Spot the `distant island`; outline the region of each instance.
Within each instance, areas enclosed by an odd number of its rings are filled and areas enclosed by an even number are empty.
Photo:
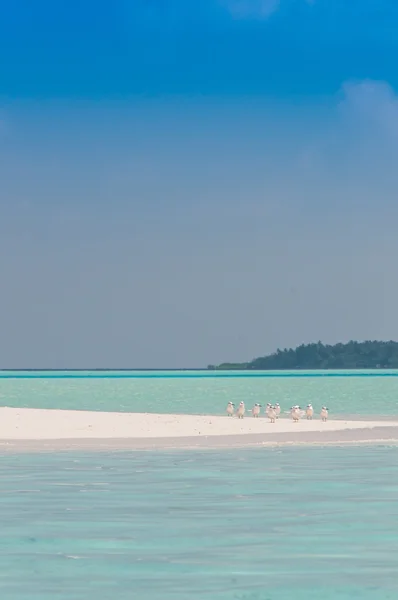
[[[398,342],[390,341],[366,341],[362,342],[350,341],[351,342],[332,345],[320,343],[303,344],[293,349],[280,349],[269,355],[257,358],[245,363],[223,363],[219,365],[208,365],[208,370],[294,370],[343,369],[398,369]]]

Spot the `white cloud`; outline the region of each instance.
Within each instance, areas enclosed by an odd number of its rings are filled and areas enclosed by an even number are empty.
[[[298,160],[303,169],[321,169],[323,164],[329,164],[337,159],[343,163],[353,165],[358,160],[366,159],[372,164],[385,162],[386,157],[398,157],[398,96],[388,82],[371,80],[345,82],[342,86],[327,119],[319,128],[308,132],[308,137],[300,151]]]
[[[398,97],[388,83],[382,81],[366,80],[358,82],[348,82],[344,84],[342,90],[343,98],[339,105],[340,113],[344,120],[348,120],[372,131],[394,137],[398,136]]]
[[[253,18],[264,19],[269,17],[272,13],[276,11],[279,6],[279,0],[221,0],[222,4],[227,8],[234,18]]]
[[[239,19],[255,18],[256,19],[266,19],[276,12],[280,5],[281,0],[219,0],[224,7],[231,13],[234,18]],[[316,0],[304,0],[304,2],[310,5],[314,5]]]

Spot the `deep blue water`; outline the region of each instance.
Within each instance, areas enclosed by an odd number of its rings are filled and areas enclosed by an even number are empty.
[[[0,370],[0,379],[84,379],[88,378],[95,379],[136,379],[146,378],[150,379],[167,378],[177,379],[186,378],[295,378],[322,377],[335,377],[339,378],[356,377],[398,377],[398,370],[333,370],[301,371],[297,370],[289,371],[237,371],[233,370],[227,371],[198,370],[164,371],[160,370],[156,371],[147,370],[137,371],[100,370],[74,371],[56,371],[52,370],[32,371]]]

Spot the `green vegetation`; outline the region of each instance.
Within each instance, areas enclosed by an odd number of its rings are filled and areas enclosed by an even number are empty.
[[[229,370],[233,369],[250,370],[290,370],[301,369],[305,370],[324,369],[398,369],[398,342],[390,341],[386,342],[376,341],[369,341],[361,342],[351,341],[345,344],[341,343],[333,345],[325,345],[321,342],[298,346],[294,349],[278,350],[273,354],[255,359],[247,363],[225,363],[215,366],[210,364],[207,369],[220,370]]]
[[[214,365],[208,365],[208,370],[244,370],[248,368],[248,363],[224,363],[218,366]]]

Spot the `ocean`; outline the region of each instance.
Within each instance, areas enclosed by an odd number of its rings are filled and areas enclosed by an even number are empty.
[[[191,600],[396,600],[398,596],[398,448],[385,446],[358,447],[292,447],[231,450],[159,451],[92,453],[81,452],[0,454],[0,597],[9,600]],[[398,376],[318,377],[314,376],[224,377],[116,377],[112,379],[81,376],[69,378],[37,377],[33,379],[0,377],[1,404],[8,406],[223,414],[227,400],[278,401],[283,405],[311,402],[316,406],[327,403],[333,414],[398,415]]]
[[[102,454],[65,453],[2,456],[0,464],[0,596],[8,600],[132,600],[385,600],[398,598],[398,449],[377,447],[246,449],[241,451],[145,452]]]
[[[288,409],[294,404],[305,405],[311,401],[316,409],[325,404],[329,407],[331,416],[398,416],[398,371],[360,372],[271,372],[260,373],[246,372],[119,372],[4,372],[0,373],[0,406],[129,412],[143,412],[197,414],[225,414],[226,403],[230,400],[238,404],[242,399],[249,407],[254,403],[279,402],[283,408]]]

